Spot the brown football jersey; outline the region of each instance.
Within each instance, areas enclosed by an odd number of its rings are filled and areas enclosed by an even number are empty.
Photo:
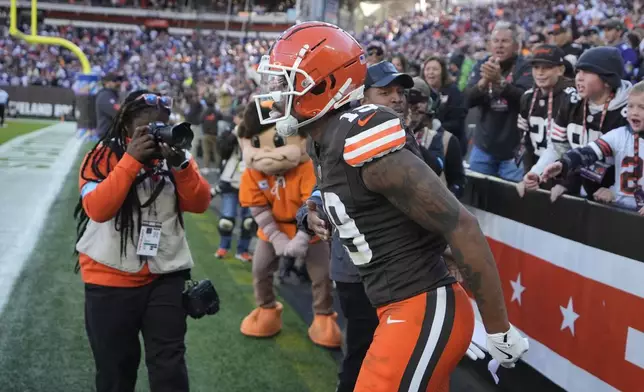
[[[366,188],[361,177],[361,170],[363,166],[386,155],[406,148],[422,159],[422,155],[414,138],[405,128],[396,113],[385,107],[374,105],[365,105],[335,114],[319,142],[309,141],[309,154],[315,163],[318,185],[324,204],[325,211],[338,233],[354,264],[358,267],[368,296],[375,307],[406,299],[426,291],[455,282],[449,274],[442,256],[446,243],[442,236],[426,230],[390,203],[385,197]]]

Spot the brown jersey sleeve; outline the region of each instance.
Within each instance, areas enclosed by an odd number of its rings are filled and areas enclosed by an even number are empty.
[[[400,119],[392,112],[378,107],[374,105],[364,105],[360,108],[354,109],[351,114],[347,115],[347,119],[354,124],[353,125],[345,140],[343,151],[343,158],[350,166],[359,167],[373,160],[404,147],[406,143],[406,133],[403,125]],[[357,117],[349,117],[354,114]]]

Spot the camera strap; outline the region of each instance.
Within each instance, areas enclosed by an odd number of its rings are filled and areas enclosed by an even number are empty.
[[[166,183],[166,177],[169,171],[160,170],[155,167],[153,171],[146,170],[144,174],[140,174],[134,181],[134,187],[139,185],[148,178],[151,178],[156,175],[160,176],[160,180],[156,185],[149,199],[141,205],[139,201],[139,208],[146,208],[150,206],[158,197],[162,191]]]
[[[141,208],[146,208],[150,206],[158,197],[162,191],[164,186],[165,186],[166,180],[165,176],[163,176],[153,191],[150,197],[146,202],[141,205]]]

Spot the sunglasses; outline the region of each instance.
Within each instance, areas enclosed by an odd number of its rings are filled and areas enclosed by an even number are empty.
[[[147,105],[152,106],[159,106],[170,110],[172,109],[173,101],[171,97],[166,96],[162,96],[154,94],[143,94],[136,99],[139,100],[144,100]]]

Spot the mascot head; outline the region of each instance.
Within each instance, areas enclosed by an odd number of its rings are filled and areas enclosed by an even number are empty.
[[[284,137],[277,134],[275,124],[261,125],[255,103],[251,102],[247,105],[242,122],[237,130],[244,160],[246,166],[269,175],[277,175],[282,174],[298,166],[310,159],[306,153],[306,137],[302,134],[297,134],[292,136]],[[262,107],[262,116],[268,116],[270,112],[270,107]]]

